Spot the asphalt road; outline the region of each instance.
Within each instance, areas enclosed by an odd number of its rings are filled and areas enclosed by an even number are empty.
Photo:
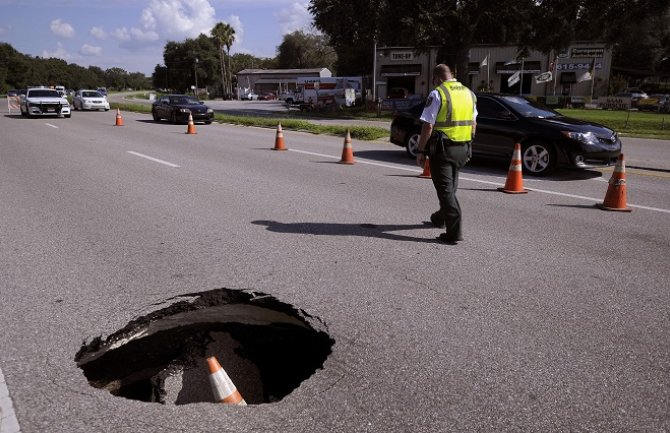
[[[399,148],[383,142],[353,142],[356,165],[339,165],[343,138],[284,131],[288,152],[274,152],[274,130],[223,125],[197,125],[197,135],[185,135],[186,125],[156,124],[147,115],[124,113],[125,126],[115,128],[113,112],[75,112],[71,119],[29,119],[3,114],[0,121],[0,289],[0,401],[4,401],[1,433],[10,432],[5,416],[10,401],[22,432],[280,432],[631,431],[662,432],[670,430],[670,270],[670,175],[662,171],[631,169],[627,172],[630,213],[606,212],[592,206],[603,200],[611,170],[565,172],[548,179],[524,179],[529,195],[505,195],[495,190],[505,182],[506,165],[476,162],[463,171],[458,191],[465,218],[465,242],[453,247],[434,242],[440,231],[424,223],[437,204],[432,186]],[[319,318],[335,344],[323,367],[280,402],[236,408],[207,403],[176,406],[134,401],[91,387],[73,359],[84,341],[111,334],[175,296],[224,287],[263,292]],[[664,158],[643,142],[636,147],[650,160]]]
[[[666,140],[624,137],[624,151],[627,163],[632,167],[649,169],[670,172],[670,142]],[[234,101],[213,100],[205,102],[217,112],[235,115],[277,116],[289,112],[284,103],[280,101]],[[372,119],[333,119],[313,117],[309,121],[321,124],[373,126],[389,129],[392,121],[383,119],[378,120]],[[118,102],[126,102],[150,104],[150,100],[130,98],[128,94],[111,94],[110,100]],[[300,115],[309,117],[309,113],[300,113]],[[291,109],[290,113],[297,113],[296,109]]]

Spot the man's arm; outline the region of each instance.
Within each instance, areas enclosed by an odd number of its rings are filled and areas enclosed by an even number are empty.
[[[423,122],[422,125],[420,137],[418,145],[417,164],[422,168],[425,164],[425,154],[423,153],[427,145],[427,143],[432,134],[433,126],[430,122]]]

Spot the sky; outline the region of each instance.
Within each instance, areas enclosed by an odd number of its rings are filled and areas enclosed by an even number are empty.
[[[35,57],[57,58],[86,67],[97,66],[103,69],[118,67],[130,73],[140,72],[150,76],[156,65],[163,63],[163,49],[167,41],[181,41],[209,32],[216,23],[224,22],[234,27],[236,39],[230,53],[245,53],[260,57],[274,57],[284,35],[298,30],[311,31],[312,18],[307,9],[309,0],[0,0],[0,42],[8,43],[19,52]]]

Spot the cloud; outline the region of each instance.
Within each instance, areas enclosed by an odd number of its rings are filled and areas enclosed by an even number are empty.
[[[126,27],[122,27],[124,28],[120,28],[116,29],[111,33],[114,38],[120,41],[129,41],[131,37],[130,38],[130,33]]]
[[[104,40],[108,37],[106,33],[102,27],[92,27],[89,32],[95,39],[100,40]]]
[[[295,2],[287,8],[282,8],[276,15],[279,21],[280,27],[282,34],[288,34],[300,30],[308,33],[313,32],[312,27],[312,21],[313,19],[307,8],[309,4],[308,2],[301,3],[299,2]]]
[[[64,22],[60,19],[55,20],[51,21],[50,28],[53,34],[60,37],[65,38],[71,39],[75,36],[75,32],[73,27],[69,24]]]
[[[79,53],[83,56],[101,56],[102,54],[102,48],[98,46],[92,46],[88,44],[85,44],[80,48]]]
[[[57,49],[52,52],[46,51],[48,50],[43,50],[42,54],[42,58],[48,59],[49,58],[56,58],[64,60],[70,60],[72,56],[65,50],[61,42],[57,42]]]
[[[228,24],[234,29],[235,33],[234,37],[235,37],[234,43],[231,47],[231,51],[239,52],[240,49],[244,40],[244,27],[241,21],[239,16],[235,15],[231,15],[226,22]]]
[[[152,45],[165,40],[181,40],[187,38],[194,38],[203,33],[208,34],[216,22],[214,9],[211,5],[209,0],[151,0],[149,4],[141,13],[139,26],[134,26],[129,29],[125,27],[114,30],[111,35],[122,42],[121,46],[130,49],[134,49]]]

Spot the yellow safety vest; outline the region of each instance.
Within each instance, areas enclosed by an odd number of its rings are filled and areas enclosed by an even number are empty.
[[[455,81],[446,81],[436,88],[441,98],[441,106],[436,119],[434,129],[443,133],[451,140],[455,142],[460,142],[471,141],[474,110],[474,104],[476,104],[476,97],[469,89],[459,82]]]

